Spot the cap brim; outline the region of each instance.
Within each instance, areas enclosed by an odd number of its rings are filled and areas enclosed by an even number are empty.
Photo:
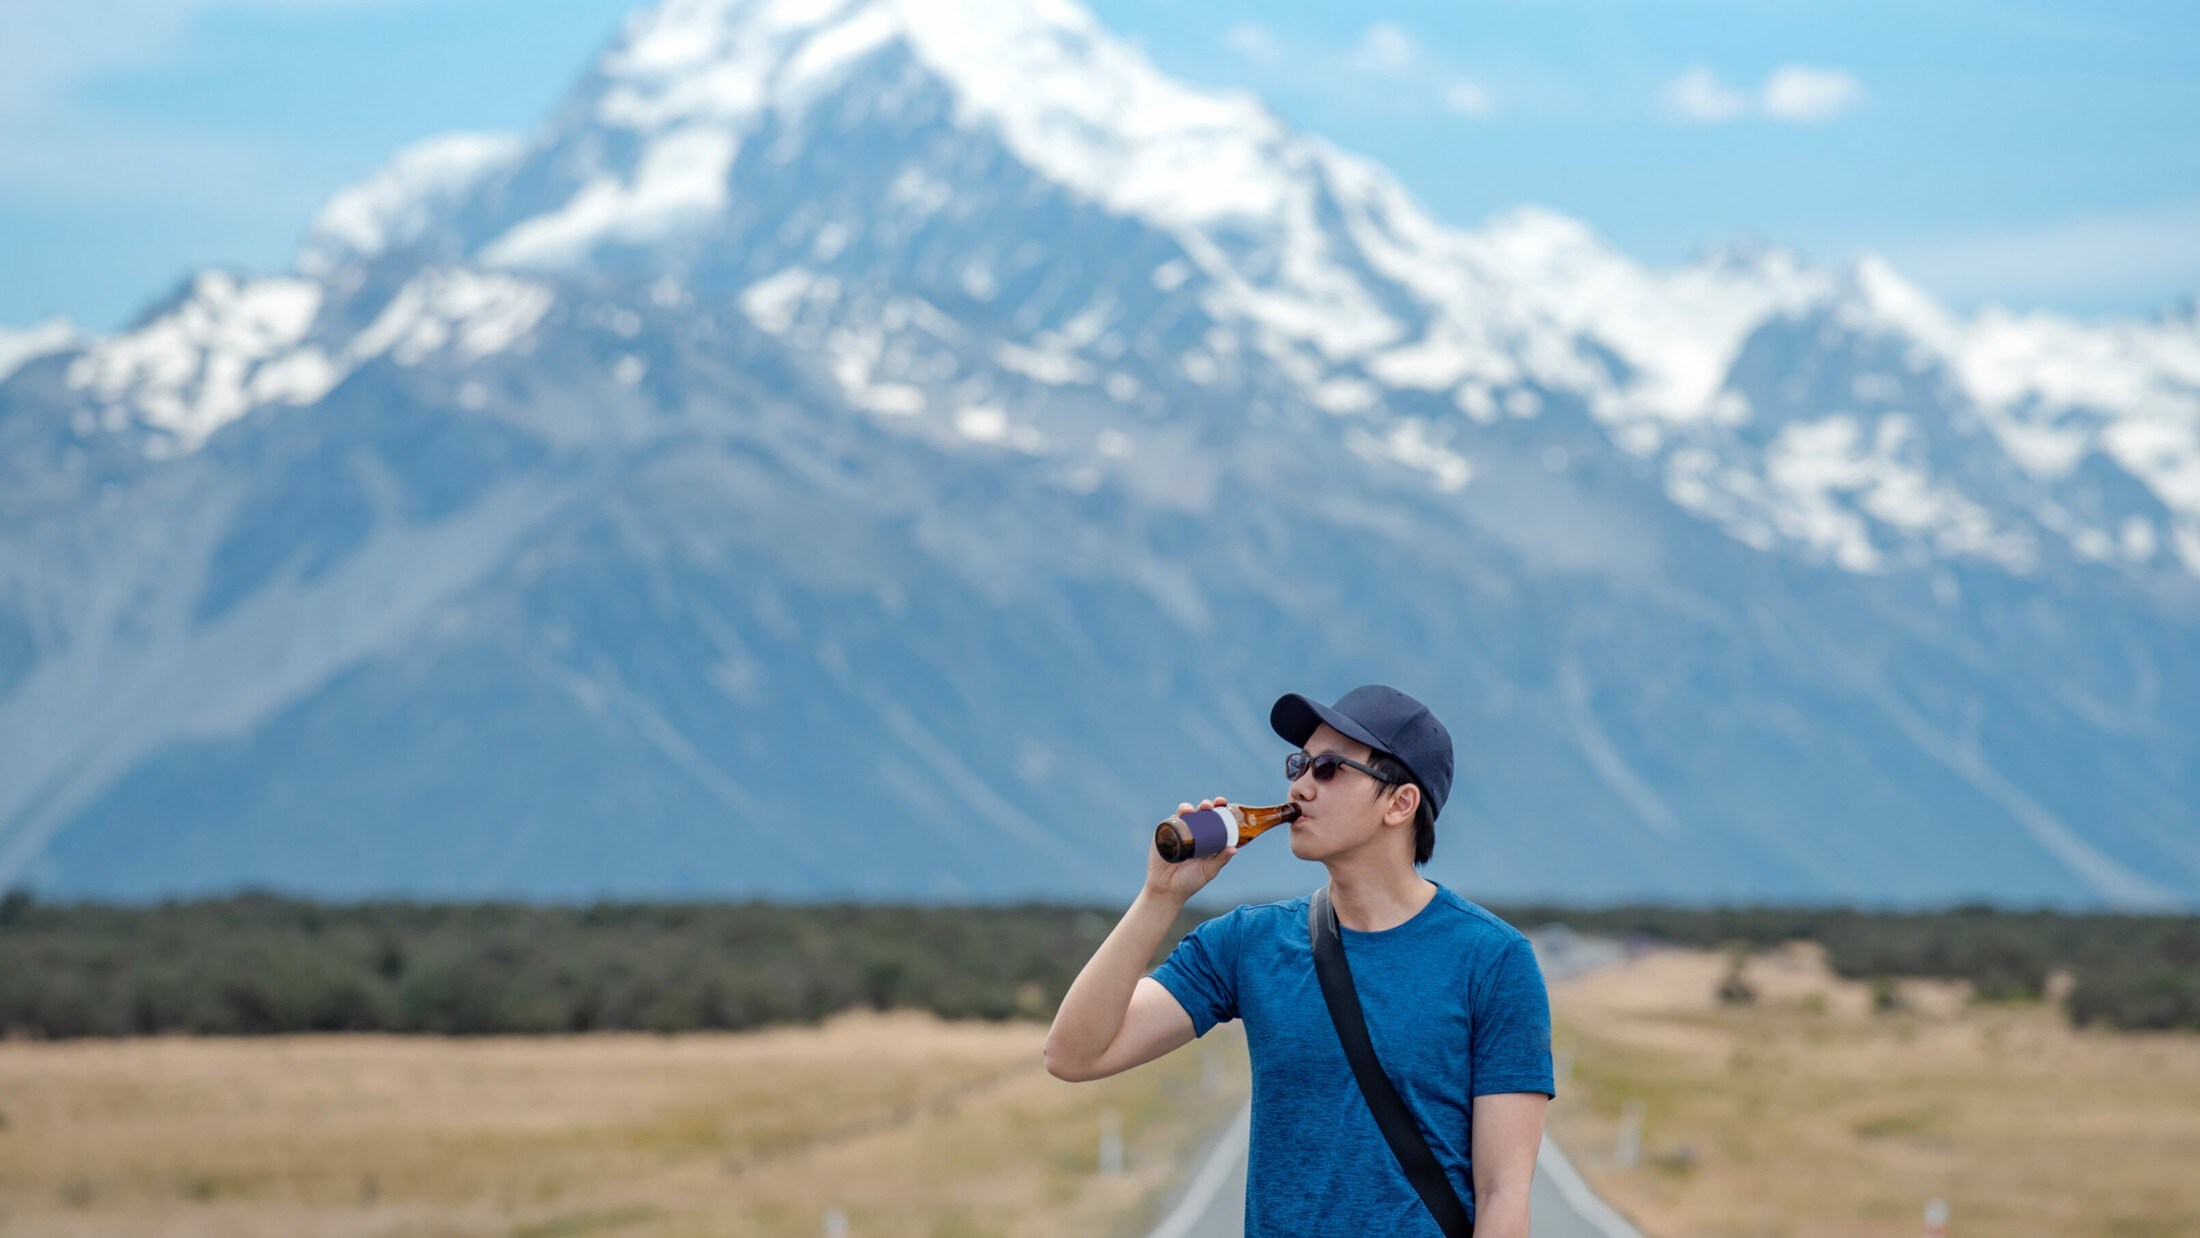
[[[1281,696],[1272,707],[1270,720],[1273,731],[1288,742],[1302,748],[1318,726],[1325,723],[1338,732],[1376,750],[1383,750],[1383,743],[1355,721],[1299,694]]]

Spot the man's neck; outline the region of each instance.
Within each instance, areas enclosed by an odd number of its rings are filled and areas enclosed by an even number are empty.
[[[1420,876],[1409,864],[1402,868],[1388,855],[1354,855],[1337,857],[1327,862],[1330,898],[1342,926],[1365,932],[1381,931],[1399,926],[1416,916],[1436,895],[1438,887]]]

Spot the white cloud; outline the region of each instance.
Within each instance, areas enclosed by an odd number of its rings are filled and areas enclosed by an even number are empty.
[[[1367,28],[1348,60],[1349,67],[1362,72],[1378,73],[1402,70],[1414,62],[1418,51],[1415,41],[1397,23],[1377,22]]]
[[[1697,65],[1667,84],[1663,93],[1666,106],[1682,119],[1698,123],[1716,124],[1739,118],[1749,110],[1750,102],[1745,95],[1721,82],[1708,67]]]
[[[1224,42],[1227,47],[1246,59],[1265,66],[1273,66],[1283,59],[1283,49],[1275,34],[1266,27],[1256,22],[1246,21],[1232,25],[1225,33]]]
[[[1247,20],[1230,25],[1221,36],[1224,47],[1247,62],[1294,81],[1320,81],[1333,95],[1423,114],[1433,107],[1455,116],[1483,119],[1494,111],[1490,92],[1442,55],[1432,54],[1399,24],[1384,20],[1368,25],[1350,48],[1292,40],[1265,23]]]
[[[1442,95],[1442,102],[1447,109],[1456,114],[1478,119],[1487,117],[1491,112],[1491,101],[1487,90],[1472,81],[1459,80],[1446,87]]]
[[[1706,66],[1696,65],[1664,86],[1663,101],[1670,112],[1687,122],[1706,124],[1721,124],[1753,115],[1781,123],[1824,123],[1856,109],[1867,99],[1863,84],[1848,71],[1792,64],[1776,67],[1755,96],[1724,82]]]
[[[2200,199],[2135,211],[2076,218],[2031,228],[1985,232],[1890,247],[1888,258],[1914,278],[1951,300],[2158,302],[2189,294],[2200,285]]]
[[[1820,123],[1834,119],[1860,106],[1865,98],[1864,87],[1854,75],[1840,69],[1822,69],[1793,64],[1780,66],[1767,79],[1762,95],[1763,113],[1771,119],[1797,123]]]

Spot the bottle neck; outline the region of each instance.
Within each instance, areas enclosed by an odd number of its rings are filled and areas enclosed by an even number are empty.
[[[1262,807],[1232,806],[1241,822],[1240,840],[1294,820],[1300,814],[1296,804],[1286,803],[1281,805]]]

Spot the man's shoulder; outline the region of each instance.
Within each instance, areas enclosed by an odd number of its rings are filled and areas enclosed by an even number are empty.
[[[1436,894],[1424,913],[1439,937],[1420,936],[1423,941],[1447,940],[1454,946],[1493,959],[1516,946],[1533,949],[1528,937],[1506,920],[1439,882]],[[1287,934],[1304,941],[1312,892],[1294,897],[1259,903],[1243,903],[1204,922],[1201,927],[1222,931],[1240,940]]]
[[[1269,927],[1295,918],[1301,925],[1305,921],[1312,896],[1311,892],[1290,898],[1260,903],[1242,903],[1215,918],[1234,920],[1236,924],[1246,927]]]
[[[1277,935],[1291,931],[1295,927],[1300,937],[1304,936],[1311,893],[1290,898],[1260,903],[1242,903],[1203,922],[1199,929],[1224,933],[1239,940]]]
[[[1495,952],[1502,952],[1516,944],[1529,945],[1526,934],[1499,916],[1448,887],[1438,883],[1434,910],[1440,910],[1443,925],[1452,932],[1472,941],[1477,946]]]
[[[1438,889],[1428,910],[1433,920],[1452,933],[1472,936],[1481,944],[1502,948],[1517,942],[1528,944],[1527,935],[1499,916],[1441,883],[1435,883]],[[1307,919],[1312,892],[1293,897],[1260,903],[1242,903],[1203,922],[1240,931],[1272,930],[1287,924],[1303,926]]]

